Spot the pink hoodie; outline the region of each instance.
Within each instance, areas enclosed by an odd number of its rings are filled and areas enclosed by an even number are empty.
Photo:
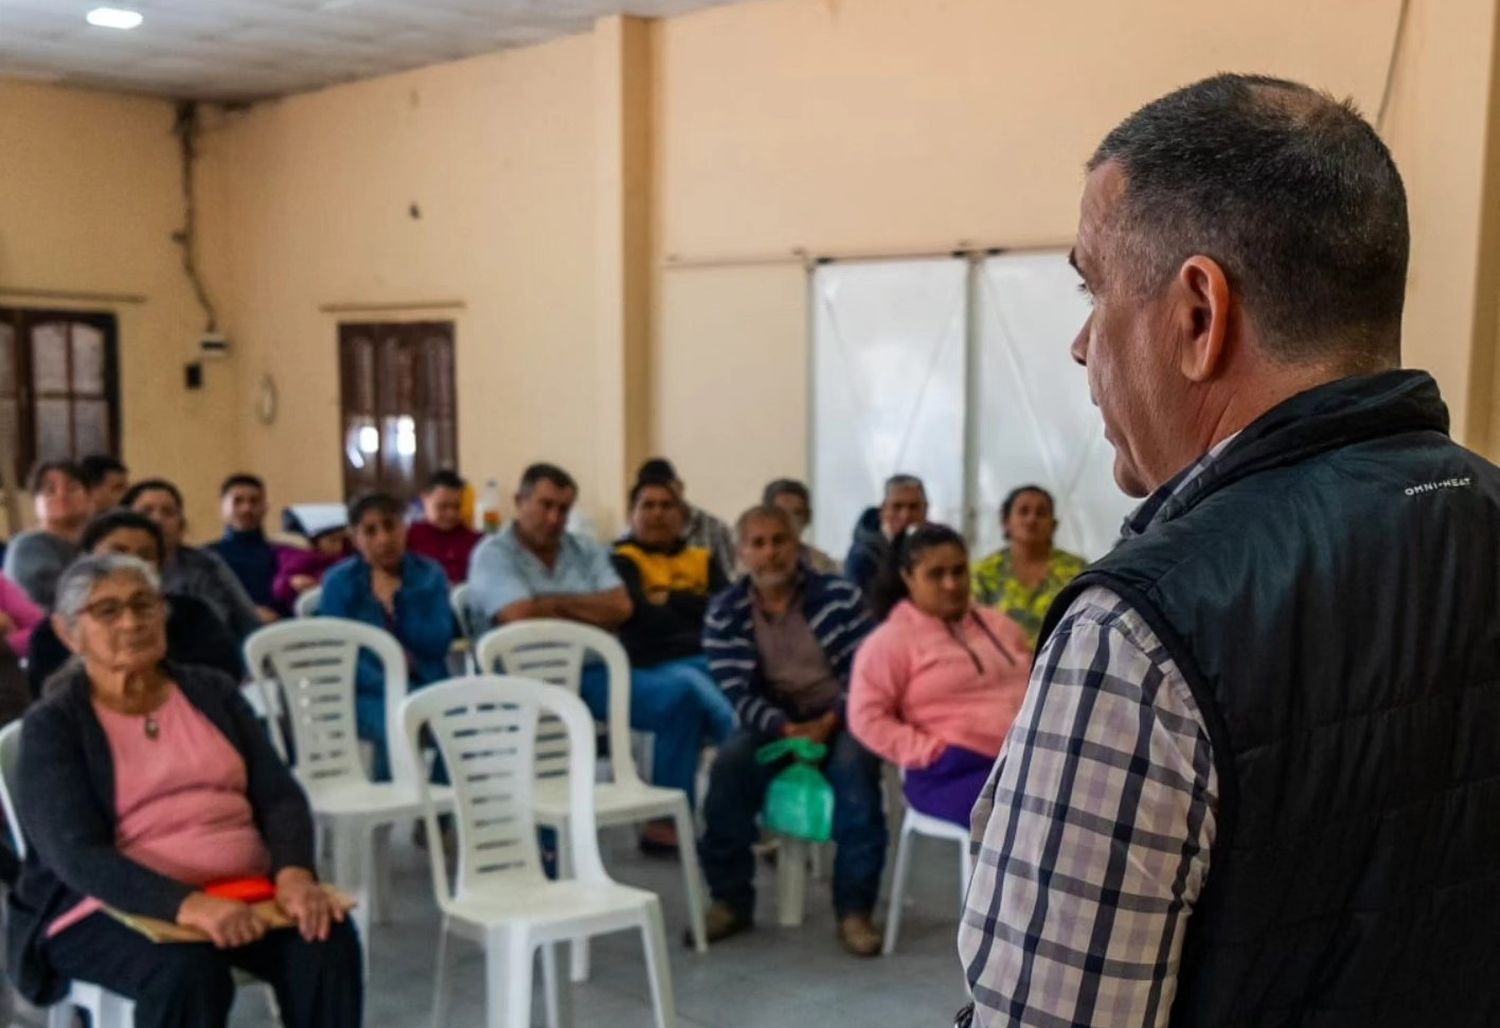
[[[30,638],[33,630],[47,615],[32,602],[24,589],[9,578],[0,573],[0,610],[11,620],[11,627],[6,636],[6,641],[16,657],[23,658],[28,655]]]
[[[854,662],[848,706],[849,728],[868,749],[903,768],[924,768],[936,761],[948,744],[989,756],[998,755],[1009,728],[1021,706],[1029,678],[1031,657],[1022,628],[991,608],[975,606],[955,625],[923,613],[908,600],[893,609],[886,621],[863,641]]]

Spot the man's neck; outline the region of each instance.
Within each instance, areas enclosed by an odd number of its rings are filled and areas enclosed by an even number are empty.
[[[800,586],[800,582],[795,578],[786,583],[766,588],[752,584],[752,590],[755,599],[760,607],[773,613],[780,613],[789,608]]]
[[[263,528],[259,526],[244,529],[231,525],[227,525],[225,531],[226,536],[233,538],[237,538],[258,539],[264,536]]]
[[[549,568],[554,564],[560,552],[562,541],[561,537],[553,544],[542,544],[528,536],[517,526],[516,531],[516,538],[524,548]]]
[[[1261,365],[1251,380],[1254,386],[1232,389],[1215,410],[1208,410],[1201,428],[1189,437],[1194,441],[1179,454],[1175,466],[1152,487],[1153,492],[1224,442],[1237,435],[1274,408],[1300,394],[1341,379],[1384,369],[1350,367],[1345,365],[1271,366]]]
[[[47,532],[77,544],[86,521],[80,520],[76,522],[65,522],[55,521],[47,523],[44,527]]]

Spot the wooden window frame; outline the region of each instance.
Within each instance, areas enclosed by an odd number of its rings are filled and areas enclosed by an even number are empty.
[[[456,385],[456,324],[452,321],[341,321],[337,327],[340,420],[339,429],[341,480],[346,501],[373,488],[391,493],[404,502],[411,499],[434,470],[457,463]],[[396,473],[387,471],[387,421],[404,416],[411,417],[416,438],[409,484],[394,484]],[[376,466],[373,476],[359,475],[346,454],[354,419],[370,419],[380,434],[381,446],[372,456]],[[409,400],[411,409],[405,409],[395,368],[383,366],[383,343],[395,340],[396,362],[403,359],[400,351],[407,350],[413,369]],[[436,337],[446,348],[447,383],[435,383],[431,380],[426,343]],[[427,425],[448,423],[446,439],[447,456],[422,445]],[[369,382],[356,381],[361,369],[351,350],[367,341],[372,348]],[[367,395],[369,405],[354,402]]]
[[[77,398],[102,399],[107,407],[106,427],[107,444],[103,452],[118,457],[121,440],[120,415],[119,334],[117,317],[109,312],[7,307],[0,307],[0,320],[13,330],[13,379],[17,409],[16,482],[22,484],[38,459],[36,420],[37,400],[42,399],[63,399],[69,402],[69,452],[74,460],[87,455],[78,449],[72,406]],[[33,332],[37,326],[54,322],[89,325],[101,333],[103,344],[103,393],[99,398],[73,390],[73,353],[71,329],[68,335],[64,366],[68,388],[65,392],[40,394],[34,383],[35,358]]]

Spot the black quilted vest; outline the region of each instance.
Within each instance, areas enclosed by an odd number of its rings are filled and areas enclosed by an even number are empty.
[[[1163,508],[1150,528],[1093,566],[1053,604],[1043,641],[1079,591],[1100,584],[1120,594],[1141,613],[1182,668],[1209,726],[1220,785],[1217,832],[1206,887],[1189,918],[1171,1025],[1447,1028],[1500,1025],[1500,469],[1449,440],[1447,410],[1426,373],[1391,372],[1342,380],[1295,396],[1249,426],[1203,474]]]

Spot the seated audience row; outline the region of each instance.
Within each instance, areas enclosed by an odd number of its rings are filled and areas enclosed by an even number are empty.
[[[536,464],[525,470],[515,498],[515,519],[501,531],[483,541],[472,554],[468,578],[469,615],[475,628],[540,618],[552,618],[575,621],[615,633],[635,614],[630,595],[606,549],[589,537],[566,531],[568,515],[579,494],[575,481],[565,470],[549,464]],[[650,781],[694,795],[696,769],[703,738],[712,737],[718,713],[709,693],[687,673],[652,674],[632,682],[630,716],[632,729],[653,733],[653,766],[648,772]],[[583,670],[580,694],[597,720],[607,719],[608,678],[604,664],[590,661]],[[653,825],[641,841],[649,851],[672,847],[675,841],[667,825]]]
[[[179,663],[212,668],[236,680],[242,677],[243,665],[239,643],[218,616],[202,600],[187,594],[163,589],[166,606],[165,632],[168,658]],[[147,516],[121,507],[102,513],[87,524],[79,543],[83,556],[124,555],[134,557],[151,568],[159,577],[165,548],[160,527]],[[42,696],[49,678],[67,662],[69,652],[52,619],[42,619],[31,636],[27,672],[33,697]]]
[[[737,523],[734,551],[724,555],[723,523],[687,505],[681,480],[665,460],[643,464],[629,497],[630,527],[611,550],[565,529],[579,490],[569,473],[546,463],[527,468],[516,494],[514,520],[489,538],[462,525],[463,480],[451,472],[438,472],[422,491],[424,520],[408,528],[398,499],[380,493],[358,498],[344,516],[311,506],[289,510],[288,521],[314,545],[309,551],[273,544],[265,538],[266,489],[254,475],[233,475],[220,490],[226,533],[209,549],[185,547],[181,493],[161,478],[136,483],[121,497],[127,507],[95,520],[80,540],[88,554],[129,553],[160,567],[174,601],[163,630],[171,659],[239,672],[238,641],[322,577],[321,614],[354,619],[391,632],[407,654],[412,689],[449,676],[448,655],[457,630],[449,602],[450,584],[468,578],[468,615],[476,628],[537,618],[574,620],[618,635],[631,663],[631,725],[654,736],[651,781],[693,795],[700,751],[716,744],[699,851],[710,892],[709,938],[718,942],[752,925],[755,827],[769,782],[786,763],[760,765],[755,754],[769,740],[802,736],[828,745],[823,767],[835,794],[834,903],[844,948],[863,956],[879,951],[880,937],[871,919],[884,861],[886,829],[879,779],[880,757],[902,767],[908,801],[924,813],[964,822],[1023,697],[1030,663],[1025,630],[992,607],[1020,596],[1023,613],[1045,613],[1040,597],[1067,568],[1049,546],[1055,523],[1048,494],[1033,486],[1016,492],[1004,505],[1009,547],[979,568],[972,590],[967,550],[957,532],[926,522],[926,497],[919,479],[895,475],[846,563],[847,578],[833,573],[833,561],[801,540],[811,516],[811,496],[800,482],[778,479]],[[363,656],[356,674],[358,735],[376,747],[375,775],[387,777],[385,679],[372,655]],[[64,540],[88,496],[65,465],[43,469],[38,511],[53,514],[40,531]],[[33,689],[57,671],[66,653],[55,624],[30,621]],[[597,718],[606,718],[608,681],[602,662],[584,667],[580,691]],[[648,825],[640,841],[649,852],[673,852],[678,842],[670,822]]]

